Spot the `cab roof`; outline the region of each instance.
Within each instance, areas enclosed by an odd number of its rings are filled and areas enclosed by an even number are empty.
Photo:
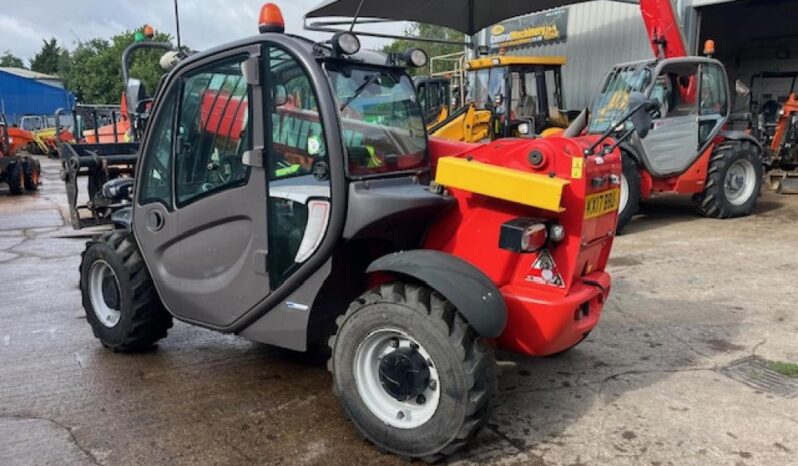
[[[564,56],[489,56],[471,60],[466,63],[466,69],[474,70],[504,66],[533,66],[537,65],[550,66],[560,66],[565,65],[567,61]]]

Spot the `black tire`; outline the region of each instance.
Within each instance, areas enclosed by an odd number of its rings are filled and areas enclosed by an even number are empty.
[[[87,243],[87,248],[82,254],[80,287],[87,319],[95,335],[105,347],[115,352],[138,352],[147,350],[159,340],[166,337],[168,329],[173,325],[172,318],[161,303],[131,232],[115,231],[105,235],[99,240]],[[118,322],[112,326],[103,324],[93,306],[90,291],[90,275],[93,265],[100,262],[104,263],[112,270],[116,278],[119,318]]]
[[[28,153],[35,155],[42,155],[43,153],[41,149],[38,144],[34,141],[30,141],[26,146],[26,149]]]
[[[23,162],[23,177],[24,187],[26,191],[33,192],[38,190],[41,171],[40,163],[36,160],[29,159]]]
[[[493,351],[445,298],[427,287],[399,282],[394,282],[368,291],[351,304],[346,314],[338,318],[338,332],[329,339],[333,354],[327,366],[333,375],[333,388],[347,416],[354,424],[360,434],[382,451],[395,454],[406,459],[422,459],[428,462],[435,462],[453,453],[468,443],[485,423],[489,414],[490,401],[497,389],[495,360]],[[359,393],[354,374],[355,357],[359,346],[372,333],[383,329],[397,329],[409,335],[429,354],[440,377],[440,398],[439,404],[430,419],[415,428],[397,428],[382,421],[368,408]]]
[[[628,197],[625,205],[620,206],[618,222],[616,229],[616,234],[622,234],[623,230],[632,219],[639,209],[640,199],[640,186],[641,180],[637,165],[633,158],[627,154],[623,154],[622,160],[623,166],[621,190],[624,190],[624,180],[628,189]]]
[[[763,181],[763,166],[757,150],[749,141],[728,141],[715,148],[710,159],[707,180],[704,192],[693,197],[698,210],[704,217],[722,219],[749,215],[755,209]],[[753,188],[747,198],[743,198],[738,202],[732,202],[727,196],[725,186],[728,170],[737,162],[750,163],[754,171],[752,178]]]
[[[11,163],[7,166],[5,175],[6,181],[9,187],[9,191],[11,195],[21,195],[23,192],[23,188],[24,184],[22,164],[18,161],[14,163]]]

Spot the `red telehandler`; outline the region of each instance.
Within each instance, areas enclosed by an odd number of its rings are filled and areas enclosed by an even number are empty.
[[[347,415],[361,434],[383,450],[405,457],[436,461],[465,446],[487,420],[491,398],[497,390],[493,347],[535,357],[553,355],[577,346],[598,323],[611,286],[606,267],[616,228],[621,166],[618,144],[637,130],[644,137],[650,126],[651,103],[637,93],[630,96],[630,110],[618,122],[633,121],[634,128],[581,136],[573,129],[546,139],[505,139],[480,146],[428,138],[416,91],[406,68],[425,66],[428,57],[420,48],[389,55],[360,50],[359,38],[349,30],[336,32],[329,40],[317,41],[286,33],[281,13],[275,4],[266,4],[261,11],[260,34],[184,58],[164,79],[154,99],[136,160],[128,206],[113,213],[114,231],[88,243],[82,257],[80,286],[88,324],[103,345],[116,352],[144,351],[166,336],[173,318],[288,349],[329,353],[334,389]],[[135,94],[136,84],[128,81],[128,95]]]
[[[689,56],[671,0],[640,0],[640,8],[654,54],[654,59],[616,65],[610,72],[592,109],[588,133],[601,132],[615,125],[618,116],[626,112],[628,97],[632,92],[642,92],[645,97],[659,102],[659,110],[654,116],[653,127],[645,141],[633,136],[621,145],[623,160],[622,194],[618,230],[622,229],[638,210],[640,201],[661,193],[691,194],[699,212],[706,217],[727,218],[748,215],[754,210],[763,180],[762,144],[747,132],[727,130],[730,117],[730,97],[728,80],[724,65],[710,56],[714,53],[714,42],[708,40],[704,51],[707,57]]]

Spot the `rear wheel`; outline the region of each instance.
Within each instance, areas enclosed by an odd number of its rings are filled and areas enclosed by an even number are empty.
[[[116,352],[136,352],[148,349],[157,341],[165,337],[173,320],[161,303],[131,232],[116,231],[88,244],[82,256],[80,285],[87,319],[95,335],[104,346]]]
[[[621,179],[619,212],[618,223],[616,230],[616,234],[621,234],[623,229],[632,219],[639,209],[640,197],[640,175],[638,171],[637,165],[634,160],[625,153],[622,158],[623,166],[623,170]]]
[[[694,198],[700,213],[706,217],[715,218],[729,218],[749,215],[755,208],[763,180],[763,166],[755,148],[748,142],[727,142],[715,149],[710,160],[705,190]]]
[[[41,167],[39,162],[35,160],[25,160],[23,163],[23,177],[24,187],[26,191],[34,191],[38,190],[41,172]]]
[[[6,181],[9,187],[10,194],[15,195],[19,195],[23,193],[24,180],[23,177],[22,163],[16,162],[8,165],[6,169]]]
[[[424,286],[395,282],[369,291],[353,302],[347,313],[338,320],[338,333],[331,338],[332,357],[329,366],[334,378],[333,388],[346,414],[363,436],[381,449],[408,459],[419,458],[429,461],[439,460],[465,445],[478,431],[488,417],[489,401],[496,389],[496,371],[493,352],[450,303],[435,292]]]

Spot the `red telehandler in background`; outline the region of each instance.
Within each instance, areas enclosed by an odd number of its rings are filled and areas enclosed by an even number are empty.
[[[626,112],[628,96],[633,92],[642,92],[646,98],[658,101],[661,107],[655,115],[651,132],[645,140],[633,136],[621,145],[623,161],[619,231],[629,222],[638,210],[640,201],[661,193],[691,194],[699,212],[708,218],[728,218],[748,215],[754,210],[763,180],[762,146],[758,140],[746,132],[729,130],[731,100],[728,81],[724,65],[710,56],[714,53],[714,43],[708,40],[705,49],[706,57],[689,56],[671,0],[640,0],[641,11],[655,57],[654,59],[616,65],[609,74],[593,107],[588,129],[589,133],[601,132],[615,125],[617,117]]]

